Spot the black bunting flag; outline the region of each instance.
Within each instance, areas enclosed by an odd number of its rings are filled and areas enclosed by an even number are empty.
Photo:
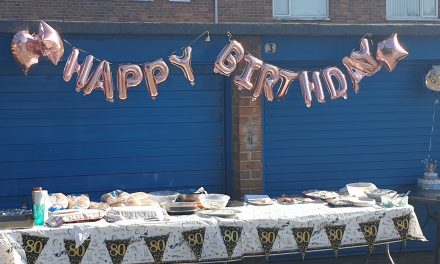
[[[292,228],[293,234],[296,242],[298,246],[299,251],[301,254],[303,260],[304,260],[308,247],[310,241],[313,233],[313,227],[306,227],[304,228]]]
[[[325,226],[326,233],[329,240],[331,244],[331,247],[334,249],[336,258],[338,256],[339,250],[342,244],[342,241],[346,225],[335,225],[333,226]]]
[[[264,250],[266,255],[270,254],[274,243],[276,239],[278,234],[279,228],[265,228],[257,227],[257,230],[260,242]]]
[[[106,240],[104,241],[109,254],[111,258],[113,264],[120,264],[122,263],[128,247],[130,245],[131,241],[130,239],[127,239],[123,240]]]
[[[22,234],[23,247],[25,251],[26,256],[27,264],[33,264],[37,262],[38,258],[43,250],[49,239],[48,237],[33,236],[26,234]]]
[[[374,249],[375,240],[379,230],[380,220],[375,220],[371,221],[362,223],[359,223],[362,233],[363,233],[369,249],[370,253],[373,253]]]
[[[409,229],[410,219],[411,218],[410,214],[406,214],[408,215],[399,216],[401,217],[392,218],[394,225],[398,232],[404,244],[406,244]]]
[[[241,236],[242,228],[243,227],[233,226],[219,226],[222,237],[224,243],[227,251],[228,257],[231,258],[235,249],[236,246]]]
[[[188,231],[182,232],[183,237],[193,252],[197,260],[200,260],[202,255],[203,246],[204,242],[205,228],[199,228],[201,229],[196,229]]]
[[[168,234],[166,235],[150,237],[145,237],[144,239],[147,246],[154,259],[155,263],[162,263],[163,259],[163,256],[167,246],[167,243],[169,235]]]
[[[80,264],[83,258],[83,257],[86,253],[90,243],[90,239],[88,239],[83,242],[83,244],[77,247],[75,241],[76,240],[64,240],[64,243],[65,249],[69,258],[70,264]]]

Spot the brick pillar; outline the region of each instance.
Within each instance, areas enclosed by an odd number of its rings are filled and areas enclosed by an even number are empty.
[[[260,194],[262,191],[262,119],[261,98],[256,101],[251,101],[253,91],[242,90],[238,91],[237,86],[232,83],[232,118],[233,122],[232,127],[233,147],[232,175],[233,193],[234,199],[242,199],[245,194]],[[260,37],[241,37],[235,39],[243,45],[245,50],[251,53],[256,57],[261,58],[260,47]],[[240,75],[244,68],[246,62],[242,61],[233,75]],[[253,79],[257,79],[258,71],[254,73]]]

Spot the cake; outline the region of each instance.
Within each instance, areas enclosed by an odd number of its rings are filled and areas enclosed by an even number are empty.
[[[419,177],[417,181],[417,186],[419,189],[426,190],[436,190],[440,191],[440,179],[438,178],[438,174],[435,170],[437,165],[433,163],[429,163],[422,177]]]

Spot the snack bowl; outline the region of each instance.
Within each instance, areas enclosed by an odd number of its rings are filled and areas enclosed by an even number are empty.
[[[404,207],[408,205],[408,196],[397,196],[391,197],[387,195],[383,195],[382,197],[381,195],[381,205],[384,207],[390,208],[395,207]]]
[[[393,190],[385,189],[372,189],[374,190],[369,190],[365,191],[366,195],[370,198],[374,199],[378,202],[381,202],[381,197],[384,196],[392,197],[397,194],[397,192]]]
[[[350,183],[346,185],[347,190],[349,195],[359,197],[367,197],[366,191],[372,190],[377,188],[373,183],[363,182],[359,182],[355,183]]]
[[[204,209],[221,209],[225,208],[230,198],[228,195],[220,194],[201,194],[199,197],[200,202],[202,205]]]
[[[161,207],[163,207],[167,204],[171,202],[175,202],[177,199],[179,195],[179,193],[178,192],[170,191],[155,191],[157,192],[153,192],[149,193],[150,197],[150,199],[155,201],[159,203]]]

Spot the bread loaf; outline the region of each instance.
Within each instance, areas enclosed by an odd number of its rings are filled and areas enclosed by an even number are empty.
[[[90,202],[89,198],[86,194],[82,194],[80,195],[69,195],[67,196],[68,204],[68,208],[71,209],[86,209],[90,206]]]
[[[54,194],[50,194],[49,198],[51,203],[51,208],[53,208],[57,210],[64,209],[66,209],[68,206],[69,202],[66,196],[62,193],[52,193]]]
[[[129,196],[130,195],[126,192],[120,190],[116,190],[105,194],[101,196],[101,201],[106,203],[110,205],[112,205],[116,203],[122,203],[126,201]]]
[[[141,192],[137,192],[129,195],[128,199],[125,201],[125,205],[128,206],[153,206],[160,205],[155,201],[151,200],[149,195],[147,193]]]

